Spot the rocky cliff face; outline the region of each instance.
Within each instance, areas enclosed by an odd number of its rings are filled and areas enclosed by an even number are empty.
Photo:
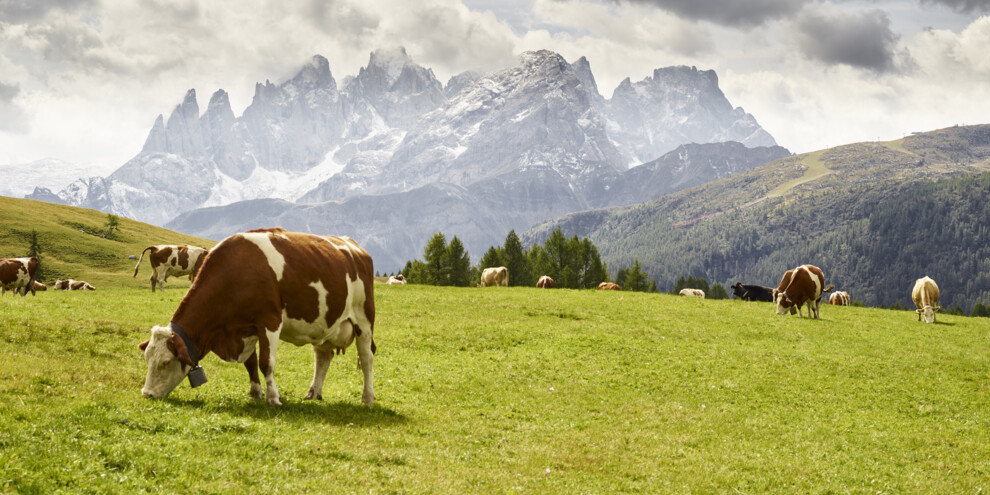
[[[516,65],[488,74],[462,73],[443,86],[430,70],[415,64],[402,48],[372,52],[367,66],[338,86],[326,59],[317,55],[292,78],[280,84],[257,83],[252,103],[236,118],[224,90],[214,93],[201,116],[195,90],[190,90],[168,118],[157,117],[141,152],[108,177],[79,180],[57,194],[62,201],[162,224],[189,210],[268,198],[282,199],[278,216],[260,215],[244,221],[239,209],[210,209],[188,215],[170,224],[187,232],[213,236],[277,222],[313,231],[356,234],[351,227],[377,239],[375,232],[337,220],[317,218],[319,214],[366,216],[352,209],[377,204],[389,197],[395,207],[423,221],[400,223],[386,208],[374,207],[382,216],[367,222],[409,239],[398,244],[382,241],[378,244],[396,258],[416,256],[427,237],[439,229],[481,243],[498,241],[508,228],[523,229],[553,216],[590,208],[640,201],[680,187],[716,178],[766,157],[768,161],[786,150],[751,153],[749,148],[776,144],[748,113],[731,106],[719,89],[715,72],[683,67],[657,69],[652,77],[636,83],[624,80],[609,101],[600,94],[589,62],[583,57],[571,64],[550,50],[523,53]],[[746,144],[724,147],[718,153],[686,148],[675,158],[627,170],[628,166],[649,162],[684,144],[730,141]],[[446,198],[447,209],[438,210],[429,202],[434,196]],[[412,251],[392,252],[397,245],[416,247]],[[698,158],[707,153],[737,156]],[[455,231],[459,228],[478,232],[470,235]],[[304,203],[334,203],[315,207]],[[201,216],[220,215],[215,221]]]

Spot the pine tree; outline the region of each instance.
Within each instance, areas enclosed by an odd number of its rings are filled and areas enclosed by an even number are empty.
[[[446,257],[446,266],[448,270],[448,283],[453,286],[464,287],[468,286],[472,278],[471,264],[469,255],[465,250],[463,244],[457,236],[454,236],[447,248]]]
[[[970,314],[971,317],[990,317],[990,308],[989,308],[981,303],[976,303],[973,308],[972,312]]]
[[[510,274],[509,281],[509,286],[526,286],[535,285],[535,280],[532,280],[524,254],[521,242],[514,230],[510,230],[506,238],[504,246],[502,249],[502,259]]]
[[[441,232],[437,232],[428,242],[424,250],[424,258],[425,270],[422,283],[429,285],[449,285],[448,270],[446,264],[447,248],[445,235]]]
[[[38,237],[37,230],[32,230],[30,237],[30,243],[28,257],[36,257],[39,261],[35,274],[35,280],[43,280],[44,270],[44,266],[42,262],[41,252],[42,252]]]
[[[712,284],[710,292],[706,292],[706,297],[712,299],[728,299],[728,294],[725,288],[719,283]]]
[[[492,246],[484,254],[479,262],[479,268],[482,272],[486,268],[504,266],[503,256],[502,255],[499,248]]]

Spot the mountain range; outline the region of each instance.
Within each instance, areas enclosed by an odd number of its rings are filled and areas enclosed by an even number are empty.
[[[862,142],[779,159],[754,168],[632,206],[573,213],[535,227],[519,235],[525,245],[543,242],[555,228],[593,241],[612,272],[638,261],[663,290],[669,289],[681,275],[697,277],[728,286],[737,282],[775,287],[786,270],[809,262],[825,271],[826,281],[868,305],[898,305],[914,309],[909,294],[916,279],[928,275],[940,285],[943,308],[958,306],[965,311],[990,300],[990,164],[990,125],[954,127],[916,134],[892,142]]]
[[[599,93],[589,62],[583,57],[571,63],[551,51],[527,52],[512,66],[486,74],[466,72],[441,84],[430,69],[419,66],[401,49],[373,51],[367,66],[338,85],[325,58],[317,55],[292,78],[279,84],[257,83],[251,104],[236,118],[224,90],[216,91],[201,114],[195,90],[190,90],[168,118],[157,116],[140,153],[108,176],[79,179],[57,193],[40,187],[27,197],[93,208],[215,239],[244,229],[276,225],[304,231],[347,234],[363,242],[384,269],[396,268],[415,255],[436,230],[460,236],[470,251],[479,252],[501,239],[508,229],[525,229],[536,223],[571,212],[643,201],[790,155],[740,107],[733,108],[719,88],[716,73],[685,66],[661,68],[640,82],[623,81],[608,100]]]

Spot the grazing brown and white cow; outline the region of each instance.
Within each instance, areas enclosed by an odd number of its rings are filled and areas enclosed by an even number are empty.
[[[602,282],[598,285],[597,290],[611,290],[622,291],[621,287],[617,284],[610,282]]]
[[[509,274],[508,269],[504,266],[500,267],[484,268],[481,278],[480,287],[486,287],[495,286],[506,287],[508,286]]]
[[[849,306],[850,304],[850,297],[847,291],[836,291],[830,295],[828,301],[830,305]]]
[[[168,276],[179,276],[188,275],[190,281],[194,281],[206,254],[207,250],[196,246],[176,245],[159,245],[146,247],[135,266],[134,277],[136,277],[145,253],[150,251],[149,259],[152,269],[151,286],[153,293],[157,284],[162,292]]]
[[[402,274],[398,274],[392,277],[391,275],[386,284],[389,285],[402,285],[406,284],[406,280]]]
[[[831,291],[834,286],[824,289],[824,274],[818,267],[811,265],[802,265],[786,272],[774,293],[774,299],[777,305],[776,313],[780,315],[794,314],[796,308],[799,316],[804,317],[802,307],[806,302],[809,306],[808,317],[820,318],[820,305],[823,292]]]
[[[58,279],[53,286],[53,290],[89,290],[91,291],[96,290],[94,286],[84,281],[79,281],[71,279],[64,280]]]
[[[321,400],[324,380],[332,357],[356,342],[358,361],[364,377],[363,402],[371,406],[375,399],[373,388],[373,355],[376,350],[373,334],[375,316],[373,263],[369,254],[349,238],[298,233],[276,228],[249,231],[228,237],[211,250],[202,265],[201,273],[184,297],[168,325],[152,327],[150,339],[140,344],[149,369],[141,395],[148,397],[165,397],[188,375],[194,387],[206,381],[198,362],[211,352],[226,361],[244,363],[251,383],[249,396],[260,399],[263,394],[258,375],[259,366],[266,382],[264,393],[269,405],[282,405],[274,378],[276,354],[280,340],[300,346],[310,344],[315,350],[315,371],[306,399]]]
[[[540,277],[536,285],[537,288],[546,288],[550,289],[554,288],[554,280],[550,277],[545,275]]]
[[[34,285],[34,281],[39,263],[36,257],[24,258],[0,258],[0,295],[4,295],[6,291],[11,290],[23,296],[30,290],[33,296],[36,290]]]
[[[684,288],[679,293],[679,295],[684,296],[701,298],[705,298],[705,294],[703,290],[698,289]]]
[[[916,306],[919,320],[920,322],[923,316],[926,323],[935,323],[936,319],[935,313],[942,308],[938,304],[940,296],[939,288],[934,280],[927,276],[917,279],[912,292],[912,299]]]

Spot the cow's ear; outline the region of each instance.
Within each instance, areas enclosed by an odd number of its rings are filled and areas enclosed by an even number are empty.
[[[150,339],[139,344],[139,348],[141,351],[145,351],[150,342]]]
[[[178,335],[173,333],[172,338],[170,341],[171,345],[169,346],[173,351],[181,362],[191,367],[195,366],[189,354],[186,346],[183,340]]]
[[[923,312],[923,310],[921,309],[916,309],[916,311],[918,314],[922,314]]]
[[[934,311],[937,312],[941,310],[943,308],[940,306],[938,306],[934,308]]]

